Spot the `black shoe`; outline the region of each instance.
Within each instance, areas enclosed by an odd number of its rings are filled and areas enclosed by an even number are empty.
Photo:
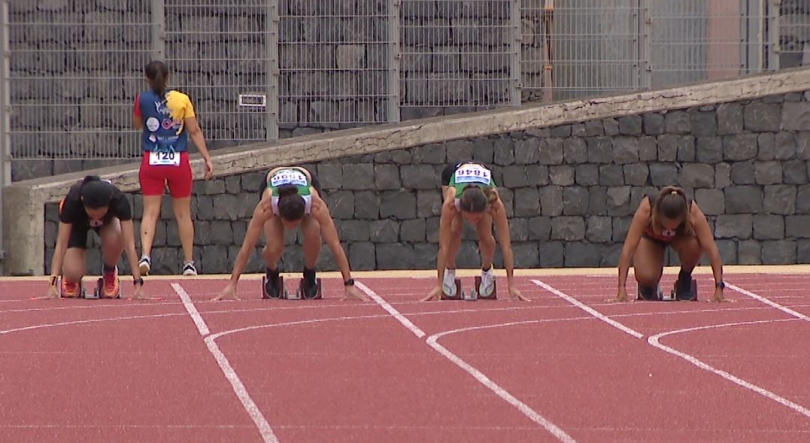
[[[317,280],[313,278],[310,282],[308,279],[304,279],[303,297],[307,299],[313,299],[317,297],[320,289]]]
[[[265,294],[266,298],[276,298],[276,299],[281,297],[281,288],[279,274],[275,274],[267,273],[265,277]]]
[[[694,295],[692,292],[692,280],[691,276],[686,278],[679,278],[676,285],[676,297],[680,300],[686,301],[690,301],[694,299]]]

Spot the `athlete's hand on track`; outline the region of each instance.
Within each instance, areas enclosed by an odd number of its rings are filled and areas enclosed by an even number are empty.
[[[148,296],[146,295],[142,285],[137,285],[136,284],[134,293],[132,297],[130,298],[133,300],[161,300],[161,298],[159,297],[154,297]]]
[[[532,300],[528,298],[523,295],[522,294],[514,285],[510,285],[509,288],[509,292],[513,299],[517,299],[521,301],[530,301]]]
[[[610,301],[621,302],[626,302],[628,299],[627,293],[625,287],[620,287],[618,291],[617,295],[615,298],[610,300]]]
[[[41,300],[58,299],[60,298],[60,294],[59,287],[58,285],[49,285],[48,291],[47,295],[34,298],[37,300]]]
[[[235,300],[240,300],[236,292],[236,286],[229,283],[223,290],[220,294],[213,298],[212,301],[218,301],[227,298],[232,298]]]
[[[719,288],[715,288],[714,294],[712,298],[708,301],[713,302],[727,302],[730,300],[725,299],[723,293],[723,289]]]
[[[344,301],[350,298],[354,298],[358,299],[362,301],[369,301],[369,298],[354,285],[346,286],[345,287],[344,295],[341,300]]]
[[[435,299],[439,299],[441,295],[442,291],[442,287],[440,286],[436,286],[430,293],[429,295],[422,299],[420,300],[423,301],[431,301]]]

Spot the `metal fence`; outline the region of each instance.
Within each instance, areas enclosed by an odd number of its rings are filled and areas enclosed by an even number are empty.
[[[210,0],[201,3],[183,0],[4,1],[3,25],[10,56],[2,58],[9,124],[1,127],[0,139],[15,163],[15,179],[66,172],[138,156],[138,136],[131,128],[131,112],[136,93],[146,87],[141,69],[151,59],[165,59],[171,68],[170,84],[190,94],[211,147],[282,138],[312,132],[519,104],[523,102],[560,100],[631,91],[810,64],[810,8],[805,0]]]

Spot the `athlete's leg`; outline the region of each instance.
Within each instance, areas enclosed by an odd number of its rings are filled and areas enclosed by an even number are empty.
[[[138,264],[142,275],[148,275],[151,268],[151,250],[153,245],[157,221],[160,215],[161,209],[162,198],[165,186],[165,180],[158,170],[158,166],[151,166],[148,162],[148,155],[144,155],[139,174],[140,184],[143,197],[143,205],[144,207],[142,216],[140,237],[141,243],[141,253],[142,257]]]
[[[479,247],[482,269],[480,290],[482,295],[487,296],[491,295],[494,290],[494,285],[495,277],[492,267],[492,263],[495,251],[496,244],[495,239],[492,233],[492,226],[493,222],[491,214],[485,214],[479,221],[476,227],[479,243]]]
[[[640,240],[633,258],[634,274],[636,280],[640,288],[640,294],[642,298],[649,300],[657,300],[657,289],[663,271],[664,251],[664,245],[643,236]]]
[[[114,217],[110,222],[106,223],[99,231],[99,235],[101,239],[101,243],[103,266],[102,273],[104,285],[104,296],[111,297],[117,296],[119,291],[118,270],[117,265],[124,250],[125,245],[120,225],[120,221]]]
[[[169,167],[171,170],[167,176],[167,184],[171,195],[173,199],[173,209],[177,224],[184,257],[183,275],[197,275],[197,270],[193,260],[194,226],[191,217],[191,198],[193,186],[193,176],[191,168],[188,162],[188,154],[184,152],[181,155],[181,162],[180,166],[174,167]]]
[[[311,217],[306,216],[301,224],[303,239],[302,248],[305,262],[303,274],[304,278],[304,289],[306,297],[312,297],[316,295],[318,291],[316,276],[316,267],[320,252],[322,243],[322,238],[319,223]]]
[[[284,235],[285,229],[279,217],[273,217],[265,223],[264,229],[266,244],[261,252],[266,263],[266,291],[272,297],[280,297],[281,291],[279,277],[280,272],[278,268],[278,262],[282,257],[284,249]]]
[[[681,265],[680,271],[674,288],[678,294],[691,293],[692,272],[699,262],[703,252],[699,242],[695,235],[679,237],[673,240],[671,244],[673,248],[678,254]]]
[[[455,213],[451,225],[451,237],[447,245],[447,250],[439,253],[444,253],[445,261],[445,268],[443,276],[443,290],[446,295],[454,295],[457,290],[455,282],[456,260],[457,255],[460,249],[464,223],[460,213]]]
[[[61,286],[61,292],[63,296],[71,298],[79,296],[80,283],[87,270],[86,263],[86,256],[85,252],[87,241],[87,228],[82,228],[73,226],[68,242],[68,246],[66,251],[61,272],[62,277]]]

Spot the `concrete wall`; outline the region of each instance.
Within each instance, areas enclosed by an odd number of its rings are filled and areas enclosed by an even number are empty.
[[[203,272],[227,272],[229,250],[239,245],[246,215],[257,195],[259,172],[281,164],[315,164],[346,239],[353,264],[362,267],[425,267],[434,246],[437,203],[437,170],[448,160],[470,156],[492,162],[515,217],[512,227],[522,266],[584,265],[575,258],[598,254],[600,264],[610,264],[628,216],[643,189],[671,182],[684,182],[716,217],[727,260],[797,261],[804,236],[794,231],[802,219],[801,193],[807,177],[798,171],[807,159],[807,102],[804,93],[810,89],[809,68],[728,81],[597,99],[430,119],[288,139],[282,143],[249,146],[219,151],[214,158],[216,171],[224,180],[197,185],[195,208]],[[56,203],[83,173],[74,173],[59,181],[49,178],[16,183],[5,189],[4,212],[18,215],[6,221],[4,236],[10,255],[5,273],[38,274],[45,272],[46,247],[53,241],[53,210],[45,211],[45,203]],[[137,164],[95,171],[128,191],[138,191]],[[781,220],[782,227],[764,237],[753,236],[756,224]],[[169,224],[160,255],[176,256]],[[761,249],[755,254],[738,254],[755,244]],[[771,206],[778,196],[784,204],[778,212]],[[202,165],[198,159],[192,163],[199,178]],[[293,247],[288,262],[295,262]]]

